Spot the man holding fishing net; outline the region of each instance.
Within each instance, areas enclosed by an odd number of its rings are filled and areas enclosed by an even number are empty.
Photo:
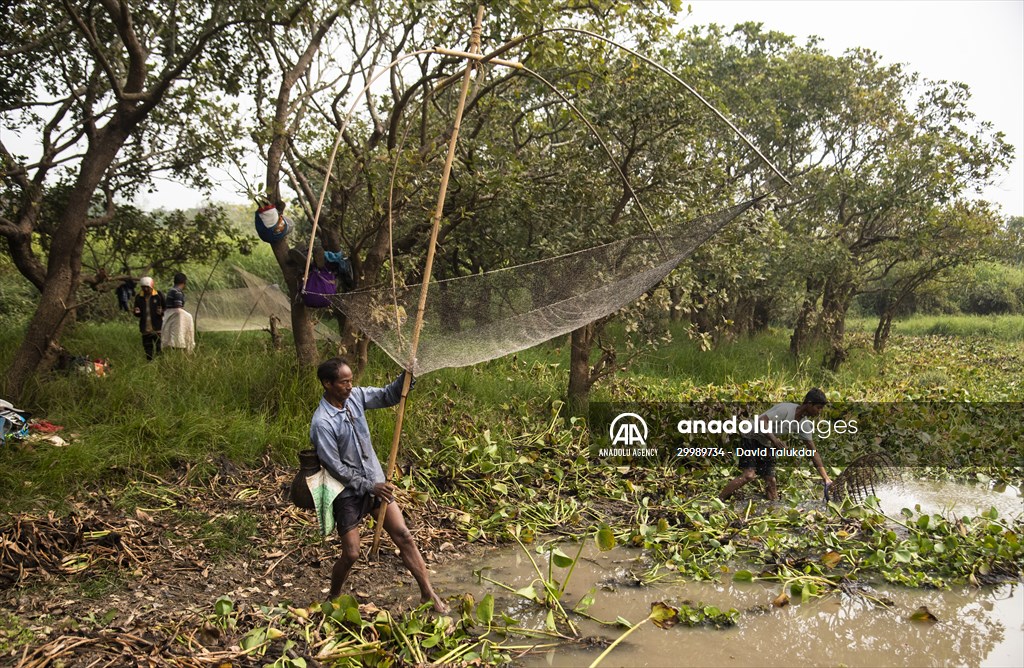
[[[723,501],[759,475],[765,480],[767,499],[778,500],[777,484],[775,473],[775,461],[779,454],[787,454],[785,445],[777,435],[796,433],[805,444],[799,451],[811,451],[810,457],[825,486],[826,493],[831,482],[813,441],[814,421],[828,401],[820,388],[813,388],[806,395],[801,404],[787,402],[779,403],[755,418],[755,429],[742,437],[740,446],[737,450],[739,467],[743,472],[727,484],[718,496]]]
[[[438,612],[446,612],[448,607],[433,590],[422,555],[405,523],[401,510],[394,498],[394,486],[387,482],[381,465],[372,447],[365,410],[389,407],[399,403],[404,379],[401,375],[385,388],[353,387],[353,372],[344,358],[331,358],[318,366],[317,376],[325,392],[311,420],[310,437],[322,465],[345,488],[334,500],[332,510],[342,545],[342,553],[333,565],[329,596],[332,600],[341,595],[343,586],[352,567],[359,558],[360,546],[359,526],[366,515],[378,512],[381,502],[387,504],[383,526],[399,550],[401,558],[419,585],[422,603],[430,602]]]

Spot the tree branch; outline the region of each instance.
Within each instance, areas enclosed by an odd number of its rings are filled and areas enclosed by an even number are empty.
[[[80,15],[72,4],[67,0],[63,0],[63,5],[74,23],[78,28],[79,32],[84,36],[97,63],[103,70],[116,97],[120,97],[123,93],[121,84],[118,80],[115,71],[103,52],[102,47],[95,33]]]

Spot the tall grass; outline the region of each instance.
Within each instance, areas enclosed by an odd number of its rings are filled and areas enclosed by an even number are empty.
[[[655,377],[674,377],[695,384],[727,384],[745,382],[757,378],[769,378],[780,384],[789,384],[806,372],[806,364],[802,364],[790,355],[785,334],[777,330],[753,339],[746,337],[724,344],[711,353],[701,349],[697,342],[686,339],[683,333],[676,333],[674,344],[653,350],[641,356],[636,367],[636,372]],[[726,348],[729,354],[720,354]]]
[[[296,452],[308,446],[309,420],[323,392],[312,369],[299,367],[289,340],[282,351],[273,351],[266,333],[200,333],[194,355],[167,350],[150,363],[145,361],[136,322],[128,316],[112,322],[79,324],[62,342],[71,353],[108,359],[113,369],[107,376],[54,373],[30,389],[21,407],[65,429],[59,435],[73,445],[59,448],[42,442],[14,444],[0,451],[0,494],[10,511],[33,504],[52,508],[84,487],[130,480],[146,471],[159,474],[187,470],[199,478],[214,473],[223,459],[242,464],[257,464],[265,455],[278,462],[297,463]],[[476,422],[514,410],[529,414],[528,404],[541,405],[557,390],[558,378],[545,364],[536,363],[540,373],[525,369],[527,363],[509,358],[462,369],[447,370],[418,379],[402,433],[405,447],[417,448],[458,431],[474,431]],[[392,411],[371,411],[368,416],[374,443],[383,460],[390,445],[395,418]],[[401,369],[375,349],[361,384],[380,386],[390,382]],[[0,364],[7,365],[16,348],[18,331],[0,333]],[[449,395],[458,393],[460,405],[456,407]],[[526,376],[510,384],[512,376]],[[446,417],[439,420],[438,406]]]
[[[132,478],[144,470],[157,472],[193,466],[197,476],[211,472],[221,456],[237,462],[256,462],[265,454],[279,460],[290,459],[307,441],[309,415],[320,394],[314,376],[296,366],[293,351],[272,351],[266,334],[248,333],[240,337],[200,334],[200,345],[192,356],[169,350],[150,363],[145,362],[135,323],[123,322],[81,325],[63,342],[71,352],[110,359],[113,372],[101,378],[80,373],[56,374],[31,390],[23,407],[65,428],[60,435],[74,445],[58,448],[45,443],[13,445],[0,454],[0,496],[7,499],[35,497],[50,506],[81,485],[101,480],[109,482]]]
[[[645,351],[636,357],[627,372],[629,378],[643,384],[653,395],[642,398],[661,400],[676,399],[694,389],[715,386],[731,396],[741,387],[748,386],[760,393],[775,399],[791,399],[812,387],[856,387],[877,374],[886,358],[869,353],[864,339],[851,339],[850,356],[837,374],[822,368],[825,351],[823,346],[813,347],[798,359],[789,352],[789,330],[773,329],[755,336],[745,336],[723,342],[711,350],[703,350],[699,343],[688,338],[682,326],[674,327],[672,343]],[[613,386],[598,390],[598,396],[617,394]]]
[[[983,337],[1003,341],[1024,341],[1024,315],[916,315],[905,319],[894,321],[891,334],[913,336]],[[877,319],[867,318],[852,318],[847,321],[848,330],[873,332],[877,324]]]

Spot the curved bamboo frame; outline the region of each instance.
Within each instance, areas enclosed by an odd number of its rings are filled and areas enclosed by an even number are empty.
[[[660,244],[656,231],[628,178],[615,160],[609,148],[595,127],[567,96],[543,76],[520,63],[498,59],[498,55],[533,38],[555,32],[565,32],[585,35],[617,47],[661,71],[694,96],[724,122],[788,185],[793,185],[753,144],[729,119],[712,105],[692,87],[659,63],[622,44],[596,33],[576,28],[551,28],[514,39],[488,54],[479,54],[484,6],[478,7],[468,52],[437,47],[415,51],[397,58],[380,71],[373,74],[353,101],[338,131],[328,159],[328,166],[314,215],[302,284],[303,292],[308,276],[316,232],[340,143],[360,101],[378,79],[393,68],[416,56],[434,53],[459,57],[469,60],[462,75],[462,85],[435,209],[420,295],[410,346],[410,355],[415,359],[420,335],[439,228],[463,113],[474,69],[481,65],[491,63],[521,70],[540,81],[558,96],[588,128],[597,140],[620,176],[627,191]],[[406,402],[412,379],[411,371],[407,369],[401,392],[386,473],[386,481],[390,481],[395,468]],[[381,505],[369,558],[376,560],[387,504]],[[450,77],[437,88],[442,89],[457,79]],[[389,221],[391,203],[389,194]]]
[[[344,118],[333,145],[328,161],[328,166],[314,216],[303,281],[303,287],[308,276],[314,239],[337,153],[343,136],[363,96],[379,78],[393,68],[414,57],[429,54],[451,55],[484,64],[491,63],[523,71],[536,78],[558,95],[587,126],[599,142],[618,172],[624,184],[641,211],[645,220],[654,233],[653,227],[640,201],[624,173],[615,161],[608,147],[593,125],[580,111],[556,86],[534,71],[520,63],[497,58],[503,53],[531,39],[552,33],[561,32],[583,35],[614,46],[650,65],[667,76],[695,97],[730,128],[787,186],[792,186],[791,182],[736,126],[730,119],[715,107],[695,89],[667,68],[656,61],[623,44],[594,32],[576,28],[550,28],[513,39],[487,54],[482,54],[438,47],[418,50],[401,56],[384,67],[381,71],[374,73],[355,98]],[[455,82],[456,78],[450,78],[437,88],[440,89]]]

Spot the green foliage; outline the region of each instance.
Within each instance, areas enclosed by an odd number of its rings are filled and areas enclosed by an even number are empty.
[[[196,166],[222,153],[238,131],[233,104],[222,95],[236,93],[238,77],[246,70],[242,41],[234,40],[227,27],[254,20],[266,21],[262,11],[256,17],[247,3],[218,2],[212,12],[207,3],[158,2],[126,13],[75,3],[56,9],[43,2],[22,2],[6,13],[11,43],[18,46],[8,60],[19,76],[4,82],[18,82],[4,108],[4,120],[30,132],[36,129],[38,140],[54,144],[37,167],[43,175],[56,165],[55,158],[67,152],[71,160],[81,160],[66,140],[89,134],[94,144],[107,139],[102,130],[116,113],[132,135],[120,151],[120,160],[107,175],[106,186],[131,194],[137,192],[158,172],[169,173],[200,188],[209,183],[208,172]],[[144,95],[151,108],[134,118],[117,104],[124,93]],[[39,97],[68,103],[57,111],[39,111]],[[118,39],[119,29],[139,40],[137,53],[126,46],[127,37]],[[171,85],[184,72],[189,85]]]
[[[83,263],[95,273],[106,272],[114,275],[126,267],[135,272],[170,276],[186,262],[194,263],[225,258],[235,250],[242,237],[229,223],[224,209],[218,206],[210,206],[190,212],[179,210],[146,212],[130,206],[118,206],[110,223],[95,230],[88,236],[84,251]]]
[[[766,325],[806,317],[820,333],[841,335],[846,312],[858,291],[879,290],[879,313],[987,249],[967,242],[993,234],[991,211],[957,201],[966,188],[984,183],[1008,158],[1009,146],[968,111],[966,86],[928,82],[861,49],[836,57],[754,24],[669,36],[664,12],[604,0],[594,3],[518,2],[490,9],[485,36],[490,44],[561,21],[630,36],[702,90],[799,179],[790,202],[775,198],[704,251],[607,334],[614,343],[643,342],[636,372],[595,388],[598,398],[613,400],[775,400],[795,398],[811,385],[825,385],[832,398],[878,401],[917,399],[1020,400],[1020,318],[897,322],[893,346],[883,355],[869,354],[866,337],[856,332],[841,342],[852,349],[840,371],[825,372],[789,356],[787,335]],[[957,521],[908,511],[896,531],[876,507],[838,506],[807,512],[794,504],[817,490],[805,470],[781,475],[782,505],[738,510],[715,499],[730,463],[612,471],[587,459],[585,422],[566,416],[561,398],[567,352],[555,342],[510,358],[421,378],[407,415],[402,486],[417,500],[432,498],[469,541],[518,541],[527,547],[546,531],[589,537],[598,510],[600,548],[623,544],[647,550],[655,558],[644,580],[673,576],[770,580],[801,602],[826,594],[847,580],[871,576],[913,586],[941,586],[1021,575],[1020,522],[987,514]],[[110,359],[115,371],[106,377],[56,376],[30,387],[23,406],[76,434],[68,448],[16,445],[0,453],[0,494],[9,509],[58,506],[88,486],[136,483],[144,474],[180,470],[206,477],[225,459],[247,464],[270,458],[293,465],[321,390],[312,375],[258,334],[201,335],[198,352],[144,363],[133,321],[79,325],[65,342],[71,351]],[[468,111],[451,196],[445,208],[437,277],[465,276],[622,237],[647,225],[595,140],[552,91],[523,76],[484,80]],[[600,128],[658,227],[764,189],[764,166],[692,100],[628,58],[564,34],[537,39],[511,54],[558,84]],[[119,159],[99,180],[103,194],[132,195],[163,170],[202,186],[208,173],[195,165],[228,155],[239,128],[223,102],[246,89],[263,113],[269,70],[318,23],[313,5],[276,34],[266,62],[239,54],[251,41],[215,22],[273,24],[281,7],[178,2],[135,10],[132,17],[147,41],[139,95],[153,85],[168,95],[113,153]],[[449,88],[422,102],[414,93],[451,73],[437,57],[408,70],[410,86],[383,97],[351,126],[328,203],[324,235],[363,264],[368,284],[388,274],[384,226],[395,222],[396,271],[411,282],[422,267],[424,211],[430,209],[455,95]],[[498,613],[493,597],[464,602],[460,616],[363,612],[350,596],[312,612],[277,606],[246,610],[220,599],[210,619],[255,658],[281,668],[303,665],[287,650],[315,635],[324,662],[407,663],[512,662],[508,648],[479,631],[514,633],[514,621]],[[13,58],[0,63],[0,116],[17,131],[80,138],[88,124],[104,125],[126,105],[115,73],[133,71],[112,17],[100,5],[52,7],[32,1],[1,10],[12,27]],[[144,213],[108,202],[92,201],[97,225],[82,263],[97,271],[115,261],[167,271],[185,267],[194,288],[233,286],[228,267],[187,264],[205,253],[225,257],[232,234],[223,214]],[[464,43],[471,9],[464,3],[350,4],[334,45],[367,41],[382,47]],[[3,155],[4,216],[41,211],[33,253],[51,249],[69,192],[48,171],[64,163],[59,154],[40,161],[38,193],[19,177],[22,157]],[[309,212],[337,117],[293,118],[289,129],[257,118],[256,141],[288,131],[293,170],[314,182],[293,184]],[[542,544],[536,582],[515,592],[546,608],[547,633],[572,627],[561,599],[578,558]],[[979,264],[963,307],[976,312],[1020,312],[1020,273]],[[0,276],[0,363],[12,361],[34,293]],[[240,512],[220,517],[195,536],[220,555],[246,550],[256,519]],[[732,623],[735,611],[658,604],[647,619],[659,625]],[[266,244],[256,244],[253,254],[231,259],[269,280],[279,272]],[[42,93],[69,104],[49,127],[33,97]],[[392,416],[380,410],[369,421],[379,451],[386,447]],[[363,383],[386,383],[393,367],[374,352]],[[653,353],[672,308],[691,321],[668,326],[676,342]],[[188,66],[189,85],[157,80],[177,62]],[[991,340],[909,336],[917,326],[923,334],[990,333]],[[329,100],[294,105],[299,110],[334,109]],[[192,65],[179,60],[191,45],[202,55]],[[98,52],[115,67],[108,71],[90,64]],[[70,11],[88,12],[87,22],[67,21]],[[1019,482],[1020,470],[1004,469],[998,475]],[[959,424],[948,447],[971,430]],[[693,332],[716,350],[685,340]],[[76,24],[97,31],[91,44]],[[368,67],[347,69],[356,82]],[[397,190],[385,188],[395,168]],[[395,194],[394,218],[384,215]]]
[[[66,343],[71,352],[111,360],[114,371],[106,377],[56,375],[34,389],[23,407],[77,435],[75,446],[63,449],[40,447],[1,453],[0,488],[14,508],[38,501],[56,505],[79,486],[103,480],[128,480],[145,470],[159,472],[190,465],[195,476],[211,474],[220,455],[239,462],[256,462],[264,453],[290,463],[307,439],[309,417],[321,391],[311,371],[298,368],[290,354],[273,351],[265,333],[201,334],[194,357],[167,355],[145,364],[135,322],[123,321],[78,326]],[[508,358],[467,368],[442,371],[420,378],[406,414],[403,459],[416,464],[398,484],[461,510],[451,517],[472,539],[511,539],[513,525],[532,535],[556,529],[581,530],[581,508],[605,489],[587,484],[587,428],[581,420],[567,417],[560,400],[567,351],[547,344]],[[911,333],[927,334],[940,320],[919,319],[898,324],[892,348],[883,355],[871,355],[863,334],[850,334],[862,347],[839,374],[825,374],[813,364],[795,362],[785,352],[785,335],[779,332],[723,345],[709,353],[684,338],[644,360],[633,375],[595,386],[595,398],[602,401],[783,400],[802,395],[808,387],[822,385],[834,400],[865,401],[971,397],[975,400],[1019,400],[1020,316],[991,324],[1006,336],[991,340],[907,336]],[[373,411],[368,415],[377,450],[384,456],[393,422],[389,411]],[[361,383],[380,385],[392,379],[392,364],[375,356]],[[14,353],[18,330],[6,330],[0,338],[0,363]]]
[[[6,499],[26,494],[24,501],[40,496],[57,503],[80,485],[99,481],[130,480],[144,470],[158,472],[194,464],[196,476],[211,473],[217,457],[253,462],[266,453],[281,461],[291,461],[307,440],[309,414],[320,394],[313,372],[298,369],[290,355],[273,351],[266,334],[201,334],[199,347],[193,356],[164,354],[148,365],[144,359],[135,322],[123,321],[79,326],[65,344],[71,352],[105,358],[111,361],[113,372],[105,376],[55,375],[36,388],[24,406],[76,435],[74,446],[65,449],[44,447],[26,449],[4,465],[0,481]],[[4,337],[0,353],[12,354],[11,339]]]
[[[780,581],[784,592],[803,601],[832,592],[841,582],[877,574],[888,582],[919,587],[969,583],[976,584],[992,576],[1014,578],[1024,563],[1024,550],[1020,543],[1021,520],[1000,519],[993,509],[974,519],[947,518],[940,515],[922,515],[905,508],[900,518],[884,517],[873,499],[865,507],[832,503],[826,512],[781,507],[739,511],[730,507],[709,510],[707,502],[684,502],[672,498],[659,511],[679,514],[682,520],[665,530],[656,532],[644,521],[632,530],[630,542],[656,554],[656,563],[643,577],[648,582],[676,574],[695,579],[715,579],[732,571],[733,582],[749,582],[753,579]],[[733,571],[732,564],[743,564]]]
[[[1024,312],[1024,268],[994,263],[979,263],[963,276],[957,287],[957,292],[961,295],[960,308],[964,313],[979,315],[1006,314],[1019,314]]]
[[[805,355],[805,341],[826,340],[831,368],[837,368],[847,356],[842,324],[855,295],[868,292],[877,312],[901,308],[940,279],[948,279],[952,268],[995,252],[1000,217],[986,205],[962,201],[973,184],[987,183],[1009,158],[1009,148],[999,133],[974,117],[967,107],[969,92],[963,85],[929,81],[864,49],[853,49],[840,56],[829,55],[817,44],[800,45],[790,37],[747,22],[729,33],[718,27],[694,28],[677,52],[682,64],[700,63],[710,83],[695,82],[722,106],[729,109],[761,148],[770,146],[785,172],[800,175],[785,201],[770,201],[775,226],[756,225],[751,233],[731,240],[726,232],[701,251],[687,270],[698,279],[680,303],[698,329],[712,337],[758,330],[767,320],[795,326],[794,351]]]
[[[240,512],[235,514],[218,516],[211,521],[203,522],[198,531],[194,534],[194,538],[203,545],[211,552],[215,560],[220,560],[238,556],[255,556],[252,539],[256,534],[259,524],[259,518],[252,513]]]
[[[1018,578],[1024,565],[1023,522],[988,510],[976,517],[945,517],[909,509],[897,517],[884,517],[875,504],[805,504],[821,492],[807,467],[779,470],[782,503],[725,505],[715,495],[734,470],[726,460],[690,466],[629,466],[613,469],[588,459],[583,421],[566,417],[559,395],[566,351],[552,344],[470,368],[440,371],[419,379],[406,418],[400,484],[415,505],[429,499],[469,541],[518,542],[535,567],[532,582],[502,585],[523,604],[540,611],[543,627],[525,631],[492,594],[477,601],[467,596],[450,617],[413,609],[400,615],[363,608],[349,595],[314,609],[215,602],[200,634],[219,634],[269,665],[294,666],[290,647],[315,646],[323,664],[391,656],[408,663],[509,662],[521,636],[570,636],[600,592],[570,598],[568,586],[585,544],[594,536],[600,549],[644,550],[645,559],[631,575],[644,584],[664,579],[732,580],[738,588],[754,580],[780,587],[777,604],[809,602],[861,581],[881,580],[909,586],[937,588]],[[262,335],[203,337],[195,357],[165,357],[143,364],[135,331],[126,322],[78,326],[72,340],[116,359],[112,376],[56,378],[33,392],[33,410],[79,434],[67,448],[13,446],[0,453],[0,490],[9,510],[38,503],[53,508],[85,487],[124,483],[121,503],[175,511],[178,527],[218,558],[247,553],[257,521],[250,512],[236,510],[202,526],[179,509],[180,488],[152,485],[147,475],[189,465],[198,478],[214,471],[222,457],[252,465],[267,455],[294,466],[294,453],[303,446],[319,391],[311,370],[296,370],[290,355],[272,352]],[[877,401],[970,396],[972,400],[1019,399],[1020,341],[895,336],[889,351],[843,369],[826,388],[832,399]],[[677,342],[664,351],[692,361],[699,376],[686,375],[686,367],[651,367],[596,390],[602,399],[619,400],[777,401],[802,394],[820,371],[795,363],[766,378],[754,350],[784,352],[784,339],[775,333],[702,352],[694,342]],[[618,621],[630,631],[649,621],[661,625],[726,627],[736,623],[739,613],[702,604],[665,602],[643,622]],[[958,444],[993,431],[951,414],[942,427],[949,443]],[[386,411],[373,411],[371,425],[379,453],[383,455],[393,417]],[[374,356],[363,382],[376,385],[390,379],[391,364]],[[1021,484],[1020,468],[985,469],[999,480]],[[908,420],[894,426],[909,433],[936,432],[938,426]],[[939,373],[935,359],[945,359],[943,385],[922,382],[925,369]],[[579,539],[578,547],[539,538],[552,532]],[[979,469],[964,468],[953,474],[972,477]],[[721,361],[735,356],[743,362],[730,367]],[[945,468],[923,473],[950,475]]]
[[[31,314],[38,299],[38,292],[31,284],[17,276],[12,275],[13,271],[9,266],[5,267],[0,263],[0,327],[6,330],[16,328],[20,329],[27,316]]]
[[[999,233],[998,257],[1010,264],[1019,267],[1024,264],[1024,216],[1012,216],[1006,220]]]
[[[224,215],[207,210],[189,218],[180,213],[147,215],[120,204],[167,175],[200,189],[211,186],[208,166],[229,160],[241,131],[232,97],[240,93],[240,80],[247,72],[254,40],[236,39],[240,25],[268,23],[271,16],[247,2],[227,0],[212,3],[157,0],[144,6],[117,4],[22,2],[4,10],[8,32],[7,60],[17,72],[15,88],[9,91],[6,78],[1,91],[0,122],[38,150],[32,157],[12,154],[6,145],[0,151],[0,234],[19,271],[42,292],[19,356],[5,378],[5,389],[20,400],[35,376],[50,344],[59,343],[69,308],[78,301],[76,292],[83,282],[98,289],[126,265],[127,253],[99,260],[91,277],[81,270],[97,259],[85,246],[91,237],[117,230],[89,250],[107,251],[127,236],[138,251],[158,251],[140,267],[154,266],[160,258],[176,264],[220,246]],[[178,228],[178,234],[156,238],[161,224]],[[105,260],[119,261],[113,268]]]
[[[35,635],[29,627],[27,621],[3,609],[0,613],[0,655],[8,655],[14,652],[20,652],[21,648],[35,639]]]
[[[671,33],[679,2],[531,3],[488,6],[483,39],[487,50],[512,37],[568,24],[619,37],[665,64],[727,114],[788,172],[802,174],[788,200],[774,197],[715,241],[643,304],[619,315],[629,336],[619,346],[648,349],[664,341],[662,321],[683,313],[706,344],[792,320],[802,305],[834,347],[843,345],[840,323],[856,293],[879,293],[883,309],[900,304],[949,267],[984,253],[991,236],[1018,237],[1013,221],[999,227],[989,209],[960,201],[965,189],[986,183],[1010,156],[1002,136],[968,111],[969,92],[963,85],[929,81],[860,48],[838,56],[749,22],[729,31],[715,26]],[[76,134],[113,120],[125,98],[118,86],[131,85],[153,105],[127,120],[132,135],[113,152],[118,159],[90,194],[93,235],[83,265],[94,272],[149,266],[166,273],[209,252],[222,257],[233,234],[248,231],[244,213],[199,215],[147,214],[112,204],[111,193],[131,196],[165,171],[202,185],[209,171],[195,166],[231,156],[233,139],[245,131],[262,146],[287,136],[297,229],[307,229],[339,116],[314,112],[336,107],[336,90],[354,89],[371,62],[338,63],[335,53],[375,55],[400,43],[406,52],[436,44],[464,44],[473,8],[462,2],[306,5],[292,17],[280,6],[254,13],[249,3],[219,2],[208,14],[200,2],[141,8],[131,17],[150,60],[140,64],[117,38],[120,17],[97,7],[69,4],[57,13],[31,1],[6,12],[14,34],[17,85],[0,92],[11,126],[37,129],[46,144],[56,130]],[[567,32],[548,32],[516,45],[507,53],[555,84],[565,99],[535,78],[494,68],[470,98],[456,172],[443,217],[436,277],[465,276],[583,247],[692,217],[769,187],[766,166],[716,117],[668,78],[602,42]],[[416,281],[423,262],[424,211],[431,210],[457,87],[435,90],[428,101],[418,94],[452,73],[450,59],[424,57],[403,71],[390,94],[369,101],[349,125],[320,225],[327,246],[343,248],[355,261],[360,284],[377,283],[393,268],[401,281]],[[83,199],[70,180],[51,177],[37,194],[13,170],[4,170],[6,189],[39,199],[38,246],[46,253],[66,202]],[[49,128],[32,97],[43,89],[69,105]],[[990,311],[1007,307],[1006,291],[984,289],[970,308]],[[256,115],[239,121],[225,101],[239,95],[253,99]],[[321,27],[326,35],[311,64],[298,58]],[[274,94],[292,99],[293,117],[273,118]],[[260,39],[237,39],[254,28],[271,38],[272,49],[247,50]],[[137,76],[113,86],[109,67],[89,66],[97,59]],[[302,72],[340,71],[341,79],[329,86]],[[146,29],[166,15],[174,19],[171,31]],[[55,154],[40,162],[40,177],[60,163]],[[293,90],[275,87],[294,65]],[[591,118],[609,153],[578,117]],[[179,64],[189,85],[166,80]],[[45,274],[39,261],[31,278],[41,286]],[[88,21],[65,20],[76,11],[88,13]],[[93,92],[82,97],[70,94],[80,84]],[[393,226],[392,244],[380,243]]]
[[[739,611],[732,609],[724,612],[713,606],[705,606],[699,602],[694,608],[684,603],[677,608],[660,601],[651,604],[651,611],[647,618],[632,626],[605,649],[591,665],[591,668],[600,664],[607,655],[627,637],[643,624],[649,621],[653,622],[658,628],[668,629],[679,624],[686,626],[697,626],[706,625],[718,628],[734,626],[739,615]]]
[[[106,596],[115,591],[121,590],[125,587],[126,577],[125,573],[113,572],[109,572],[90,579],[82,584],[80,591],[81,596],[86,599],[97,599]]]

